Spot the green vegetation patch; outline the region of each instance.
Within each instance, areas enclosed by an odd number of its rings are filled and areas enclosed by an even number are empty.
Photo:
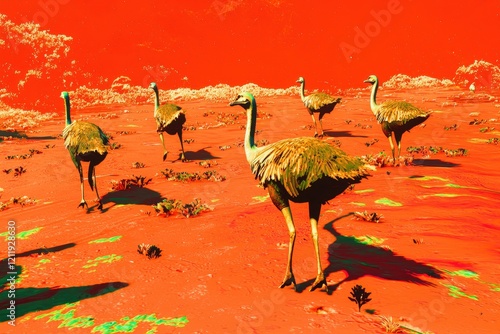
[[[122,259],[122,256],[119,256],[115,254],[110,254],[112,255],[106,255],[98,257],[92,260],[88,260],[86,265],[82,266],[82,268],[89,268],[98,266],[99,264],[116,262]]]
[[[38,227],[31,230],[25,231],[20,232],[16,234],[16,239],[23,239],[23,240],[27,239],[32,235],[37,233],[44,227]],[[6,241],[9,234],[9,232],[5,232],[0,234],[0,237],[5,237],[5,239]]]
[[[455,298],[460,298],[465,297],[474,300],[478,301],[478,297],[475,295],[470,295],[466,293],[460,288],[456,286],[447,284],[440,283],[442,284],[446,287],[447,287],[449,291],[449,295]]]
[[[445,178],[434,176],[410,176],[409,179],[413,180],[422,181],[437,180],[445,182],[448,182],[449,180]]]
[[[383,198],[376,200],[375,203],[384,205],[396,207],[402,206],[404,205],[400,203],[389,199],[387,198]]]
[[[159,326],[184,327],[188,324],[189,320],[185,316],[173,318],[159,318],[154,314],[147,314],[137,315],[133,317],[124,317],[117,321],[111,321],[96,325],[94,316],[76,316],[76,308],[79,302],[66,304],[60,309],[36,316],[32,320],[48,319],[47,322],[60,322],[58,328],[66,328],[70,329],[81,328],[88,328],[93,327],[89,333],[100,333],[104,334],[123,333],[132,333],[136,331],[141,323],[149,324],[150,328],[146,333],[148,334],[157,333]]]
[[[385,239],[372,236],[364,235],[366,236],[355,237],[356,240],[360,243],[368,245],[378,245],[382,244],[385,240]]]
[[[122,237],[123,236],[113,236],[115,237],[105,238],[98,239],[91,241],[87,242],[90,244],[97,243],[107,243],[119,241]]]
[[[376,190],[374,189],[364,189],[362,190],[355,190],[354,193],[359,194],[374,192]]]

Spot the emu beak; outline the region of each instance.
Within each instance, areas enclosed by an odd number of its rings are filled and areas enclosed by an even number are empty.
[[[362,82],[366,83],[371,83],[373,82],[369,79],[367,79]]]

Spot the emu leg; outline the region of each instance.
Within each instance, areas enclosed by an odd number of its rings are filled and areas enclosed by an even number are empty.
[[[318,224],[319,216],[321,208],[321,203],[313,202],[309,202],[309,211],[311,227],[312,234],[312,238],[314,245],[317,263],[317,276],[315,280],[310,289],[310,291],[314,291],[315,289],[324,287],[328,292],[328,288],[324,274],[322,268],[319,249],[318,234]]]
[[[289,240],[288,259],[285,276],[283,281],[279,287],[282,288],[289,285],[293,284],[293,287],[296,291],[296,282],[293,274],[292,267],[292,260],[293,256],[294,244],[296,236],[296,232],[291,212],[290,207],[286,207],[281,210],[286,222],[289,233]]]
[[[164,141],[164,137],[162,132],[159,132],[159,136],[164,150],[163,159],[163,161],[165,161],[167,157],[168,153],[168,152],[165,146]]]
[[[321,132],[319,136],[319,137],[323,137],[324,136],[324,132],[322,123],[322,119],[324,115],[324,113],[320,113],[319,117],[319,121]]]
[[[388,137],[389,142],[391,149],[394,162],[396,161],[395,158],[395,150],[392,138],[392,132]]]
[[[311,115],[315,129],[315,133],[314,137],[318,137],[317,124],[315,117],[313,113],[311,113]]]
[[[84,198],[84,183],[83,172],[81,164],[79,163],[77,167],[78,167],[78,169],[80,177],[81,189],[81,193],[82,199],[78,207],[87,208],[88,210],[88,206]]]
[[[283,281],[279,287],[282,288],[289,285],[293,284],[294,289],[296,290],[296,282],[293,274],[292,267],[292,262],[294,246],[296,236],[296,232],[291,211],[289,204],[288,196],[283,186],[276,182],[272,181],[267,184],[270,197],[273,203],[282,213],[284,217],[289,233],[289,241],[288,258],[285,276]]]
[[[96,183],[96,178],[95,167],[93,170],[93,181],[97,198],[98,205],[98,209],[101,210],[102,210],[103,206],[101,200],[101,199],[98,193],[98,189]]]
[[[182,128],[179,132],[178,130],[178,136],[180,141],[182,153],[181,154],[181,161],[186,161],[185,156],[183,145],[182,134]]]
[[[402,134],[404,133],[400,133],[396,132],[394,133],[397,146],[398,150],[398,161],[400,157],[401,146]]]

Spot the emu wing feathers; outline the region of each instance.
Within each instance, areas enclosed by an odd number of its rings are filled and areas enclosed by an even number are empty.
[[[89,152],[96,151],[102,154],[106,153],[109,140],[105,133],[96,125],[88,122],[79,121],[75,121],[63,129],[63,134],[64,144],[67,149],[75,155]]]
[[[313,111],[319,110],[324,107],[330,105],[334,105],[340,102],[341,98],[335,98],[328,94],[324,93],[313,93],[304,98],[304,102],[305,106],[309,109]]]
[[[257,155],[251,163],[251,169],[254,174],[264,185],[270,181],[276,181],[281,182],[288,193],[293,197],[297,197],[300,191],[307,189],[311,184],[323,178],[328,177],[335,179],[353,179],[367,174],[362,161],[358,158],[349,156],[341,150],[314,138],[304,137],[299,138],[288,139],[277,142],[258,149],[259,151]]]
[[[399,121],[403,123],[403,124],[412,120],[416,118],[426,118],[429,116],[429,112],[420,109],[407,102],[401,101],[387,101],[379,105],[377,113],[377,120],[379,123],[386,122],[392,122]]]

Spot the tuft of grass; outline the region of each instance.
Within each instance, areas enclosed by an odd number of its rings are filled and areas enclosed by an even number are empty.
[[[455,131],[458,129],[458,125],[456,124],[454,124],[450,126],[445,126],[444,129],[446,131],[454,130]]]
[[[113,180],[111,181],[112,185],[112,189],[115,191],[129,190],[135,187],[140,188],[142,188],[149,184],[152,180],[152,178],[147,178],[143,176],[134,176],[133,174],[133,177],[128,179],[122,179],[118,181]]]
[[[36,154],[40,154],[43,153],[42,151],[34,149],[30,149],[28,153],[20,155],[10,155],[5,157],[5,159],[9,160],[18,159],[27,159],[32,157]]]
[[[388,333],[404,333],[407,332],[403,330],[398,322],[394,321],[392,317],[390,316],[379,316],[380,320],[380,326]]]
[[[209,211],[211,210],[206,204],[202,203],[200,199],[196,198],[190,203],[183,203],[182,201],[173,199],[165,199],[157,204],[152,206],[156,210],[157,215],[161,215],[167,217],[177,212],[187,218],[191,216],[195,216],[203,212]]]
[[[444,149],[444,151],[447,157],[464,156],[466,156],[468,152],[466,149],[462,148],[457,148],[459,149]]]
[[[372,141],[365,142],[365,144],[368,148],[369,147],[377,143],[379,140],[375,138],[376,139],[370,140]]]
[[[215,160],[204,160],[199,162],[199,165],[205,168],[210,168],[210,167],[218,165],[218,162]]]
[[[123,146],[122,145],[116,142],[113,142],[109,144],[110,149],[113,150],[119,149]]]
[[[145,255],[149,258],[147,259],[152,259],[160,257],[161,255],[162,250],[158,247],[154,245],[152,245],[141,243],[143,244],[138,245],[138,249],[137,250],[139,254]]]
[[[383,215],[380,215],[374,212],[372,213],[368,213],[368,211],[363,211],[365,212],[354,212],[354,216],[359,220],[366,220],[364,221],[379,223],[381,218],[383,218]]]
[[[221,175],[215,170],[211,170],[205,171],[201,174],[197,172],[193,173],[183,172],[176,172],[171,169],[166,169],[160,172],[170,181],[189,182],[203,180],[207,180],[217,182],[221,182],[226,180],[226,177]]]
[[[36,200],[32,199],[25,195],[24,196],[18,197],[11,197],[10,201],[4,202],[0,202],[0,211],[3,211],[7,209],[12,205],[19,205],[22,207],[29,205],[33,205],[36,204]]]
[[[132,164],[132,168],[144,168],[145,166],[145,164],[141,162],[135,162],[133,163]]]
[[[375,154],[370,154],[362,157],[365,163],[370,165],[375,166],[380,168],[389,166],[393,166],[396,164],[407,166],[412,164],[413,160],[413,156],[400,156],[398,161],[394,161],[392,157],[387,155],[383,150],[382,152]]]

